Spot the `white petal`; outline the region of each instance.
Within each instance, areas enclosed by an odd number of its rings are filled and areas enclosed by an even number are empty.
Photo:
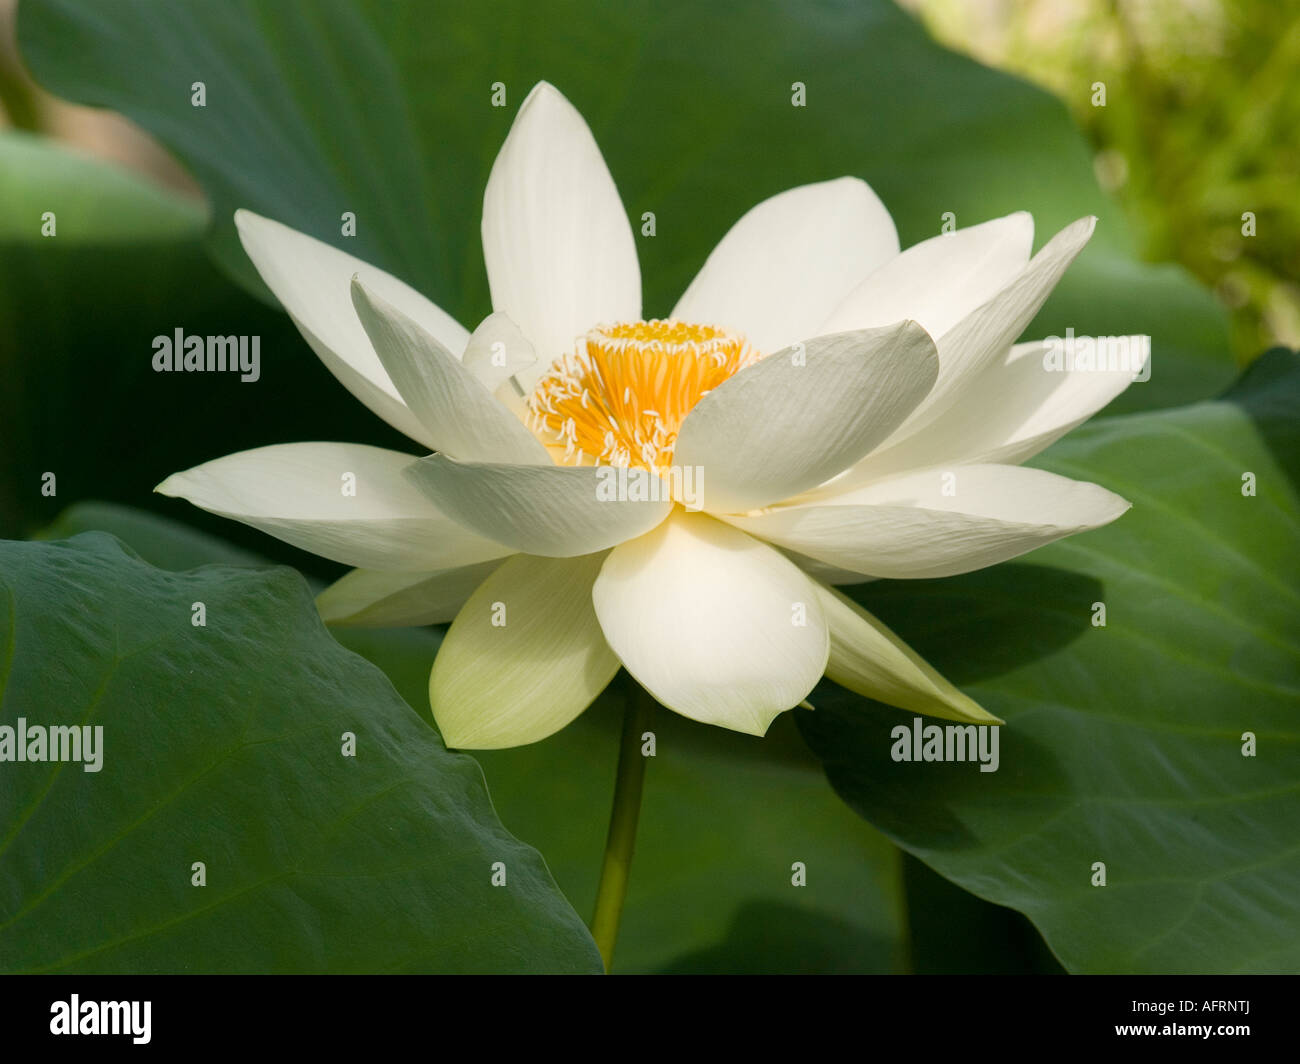
[[[552,464],[545,447],[516,416],[494,398],[486,386],[432,335],[358,280],[353,282],[351,296],[358,316],[402,398],[424,425],[435,449],[457,459],[524,464]]]
[[[978,379],[972,390],[973,403],[988,403],[991,416],[977,437],[975,425],[965,421],[951,430],[969,440],[964,451],[980,453],[979,461],[1010,464],[1024,462],[1104,408],[1132,383],[1136,369],[1080,368],[1058,371],[1044,368],[1050,345],[1042,340],[1014,346],[1006,364]],[[1136,335],[1109,339],[1124,345],[1135,357],[1140,350],[1149,355],[1151,337]],[[1066,346],[1078,350],[1081,337]]]
[[[262,277],[323,363],[352,394],[396,429],[431,447],[416,416],[407,408],[382,365],[356,315],[349,298],[350,283],[354,275],[437,338],[448,349],[459,356],[468,340],[468,332],[444,311],[399,279],[323,242],[277,222],[241,209],[234,214],[242,245]]]
[[[476,563],[511,553],[509,549],[466,530],[444,515],[401,475],[415,457],[371,446],[336,443],[291,443],[235,453],[170,476],[154,490],[165,495],[184,498],[203,509],[237,520],[320,556],[353,566],[386,570],[429,571]],[[355,483],[355,494],[346,493]]]
[[[950,683],[882,622],[848,597],[832,589],[818,586],[818,595],[830,629],[831,642],[826,674],[829,679],[857,693],[899,708],[946,719],[983,724],[1003,723]]]
[[[605,558],[602,554],[569,559],[549,559],[519,555],[507,561],[474,592],[456,618],[441,645],[430,677],[430,701],[437,724],[449,748],[486,749],[518,746],[544,739],[575,719],[610,682],[620,664],[603,637],[592,606],[592,584]]]
[[[915,322],[905,322],[889,327],[815,338],[747,367],[704,396],[685,419],[674,447],[674,465],[698,468],[704,508],[713,512],[743,511],[778,502],[820,484],[853,464],[892,432],[927,394],[937,378],[938,360],[932,339]]]
[[[324,622],[337,626],[379,627],[420,626],[450,622],[475,589],[502,563],[501,559],[434,572],[391,572],[355,568],[319,594],[316,600],[318,610]]]
[[[518,373],[521,382],[528,390],[555,358],[573,350],[575,338],[602,322],[639,320],[641,313],[640,273],[631,226],[603,157],[582,115],[552,86],[542,81],[532,90],[520,109],[493,166],[486,189],[482,225],[483,246],[494,310],[508,314],[534,346],[538,360]]]
[[[1132,380],[1134,369],[1053,369],[1047,359],[1053,348],[1044,340],[1014,346],[1006,362],[991,368],[972,381],[964,397],[903,446],[892,447],[867,456],[848,475],[824,488],[826,494],[838,494],[895,473],[945,464],[988,463],[1017,464],[1033,456],[1100,410],[1126,389]],[[1149,348],[1149,336],[1114,337],[1133,353]],[[1075,338],[1071,348],[1092,338]]]
[[[899,251],[897,234],[890,215],[870,187],[857,178],[844,178],[793,188],[765,200],[746,213],[719,242],[672,312],[674,319],[720,325],[743,333],[757,349],[768,354],[823,331],[818,328],[856,285]]]
[[[908,318],[916,320],[936,339],[1015,279],[1028,263],[1033,241],[1033,219],[1027,212],[1020,212],[998,219],[940,235],[914,245],[879,268],[854,289],[821,326],[819,332],[835,332],[879,326]]]
[[[611,478],[617,472],[609,467],[523,466],[457,462],[439,454],[418,461],[406,469],[407,478],[438,508],[465,526],[524,553],[552,557],[570,557],[602,550],[648,531],[663,520],[673,505],[669,497],[648,501],[612,497]]]
[[[999,465],[966,465],[947,470],[931,469],[885,480],[819,503],[778,507],[756,515],[726,517],[728,521],[758,537],[837,567],[879,577],[914,578],[947,576],[979,569],[1015,557],[1059,538],[1108,524],[1130,508],[1125,500],[1098,486],[1034,469]]]
[[[1013,344],[1034,317],[1071,262],[1085,246],[1095,227],[1095,217],[1083,218],[1057,233],[1012,282],[946,332],[938,341],[940,365],[939,379],[931,392],[882,449],[904,445],[931,424],[951,406],[964,400],[971,383],[992,367],[1004,361]]]
[[[678,513],[650,533],[612,550],[595,584],[592,596],[604,635],[631,675],[663,705],[692,719],[762,736],[776,716],[803,700],[823,674],[829,650],[829,635],[813,583],[781,554],[703,514]]]

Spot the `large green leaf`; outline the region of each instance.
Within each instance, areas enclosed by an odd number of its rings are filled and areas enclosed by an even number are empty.
[[[838,800],[788,718],[779,721],[763,741],[697,725],[664,711],[655,723],[657,754],[649,766],[642,824],[615,970],[832,971],[891,971],[908,966],[907,918],[899,851]],[[569,899],[587,916],[594,900],[617,758],[620,708],[618,692],[613,689],[576,722],[548,741],[523,749],[475,752],[487,775],[495,807],[509,829],[540,849]],[[153,565],[176,570],[216,561],[258,564],[259,559],[178,523],[118,506],[82,504],[71,508],[42,534],[49,539],[101,528],[120,537]],[[363,629],[333,629],[334,638],[381,667],[414,709],[428,722],[428,672],[441,640],[441,628]],[[990,931],[972,951],[980,965],[1018,962],[996,959],[996,931],[1020,933],[1004,914],[968,896],[959,901],[965,932]],[[793,862],[805,863],[807,886],[793,886]]]
[[[490,309],[477,229],[488,169],[519,103],[538,79],[552,80],[588,116],[639,232],[643,211],[655,212],[658,235],[639,238],[648,314],[665,314],[725,229],[756,201],[790,186],[851,173],[869,180],[895,215],[905,245],[937,233],[947,211],[963,226],[1021,208],[1035,212],[1041,242],[1061,225],[1090,212],[1102,217],[1097,236],[1030,333],[1153,334],[1153,376],[1113,404],[1116,410],[1177,404],[1212,394],[1231,380],[1224,316],[1181,270],[1140,266],[1123,216],[1095,184],[1086,147],[1060,103],[1041,91],[937,47],[915,22],[884,0],[790,3],[785,0],[606,4],[596,0],[499,0],[433,7],[418,0],[242,0],[231,2],[120,0],[108,9],[93,0],[24,0],[18,17],[21,52],[43,86],[70,99],[123,111],[172,147],[203,184],[214,205],[213,249],[228,270],[261,289],[234,233],[232,212],[246,206],[341,246],[402,276],[470,324]],[[356,237],[341,237],[341,215],[356,213]],[[191,85],[205,84],[206,107],[193,107]],[[807,106],[792,106],[794,82],[805,85]],[[491,106],[495,84],[505,85],[506,107]]]
[[[145,561],[159,568],[180,571],[212,564],[270,567],[269,558],[233,545],[219,537],[193,529],[177,521],[118,504],[87,502],[70,506],[53,523],[37,533],[35,538],[46,540],[65,539],[89,531],[108,532],[124,542]],[[429,628],[401,628],[395,629],[343,628],[331,632],[340,643],[379,666],[420,717],[428,717],[427,685],[430,666],[440,644],[442,629]],[[309,575],[306,580],[313,593],[319,593],[327,583]]]
[[[320,624],[302,580],[293,572],[212,566],[179,575],[150,567],[108,536],[91,534],[54,544],[0,543],[0,723],[102,727],[102,762],[94,773],[72,762],[5,763],[0,774],[0,958],[6,971],[90,972],[271,971],[598,971],[599,959],[581,920],[559,893],[539,855],[506,832],[494,814],[478,767],[467,757],[449,754],[374,667],[338,646]],[[205,603],[206,626],[191,624],[194,602]],[[342,753],[345,732],[356,735],[355,757]],[[496,862],[505,867],[505,885],[491,884]],[[194,884],[194,862],[205,865],[205,885]]]
[[[1300,569],[1300,361],[1289,351],[1264,355],[1240,386],[1222,400],[1092,423],[1053,448],[1040,464],[1061,474],[1098,481],[1131,499],[1134,508],[1111,527],[1041,549],[1031,561],[946,580],[861,585],[855,595],[1004,721],[998,771],[981,774],[972,763],[893,762],[891,728],[911,718],[863,702],[828,684],[800,728],[824,760],[833,784],[853,807],[945,876],[985,898],[1026,912],[1067,967],[1077,971],[1199,972],[1300,971]],[[1092,886],[1094,862],[1105,863],[1106,885]],[[1093,626],[1094,603],[1104,603],[1106,625]],[[1248,732],[1258,746],[1254,756],[1243,756]],[[1253,476],[1256,494],[1243,494],[1245,474]]]

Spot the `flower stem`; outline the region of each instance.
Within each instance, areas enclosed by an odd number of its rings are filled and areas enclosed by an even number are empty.
[[[653,699],[628,675],[623,726],[613,803],[591,930],[608,973],[611,969],[613,953],[626,894],[639,817],[646,759],[641,753],[642,737],[650,722],[654,705]]]

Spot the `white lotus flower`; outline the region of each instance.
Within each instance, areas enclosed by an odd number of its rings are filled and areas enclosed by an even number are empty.
[[[1022,212],[928,240],[901,253],[892,219],[866,183],[850,177],[794,188],[762,202],[731,227],[665,321],[643,321],[635,238],[613,181],[585,121],[558,91],[543,82],[527,97],[493,166],[485,194],[481,236],[495,312],[472,333],[401,281],[317,240],[244,210],[235,215],[245,250],[319,357],[358,399],[433,454],[425,458],[352,443],[299,443],[247,450],[169,477],[158,489],[356,569],[319,596],[321,615],[335,624],[414,625],[453,620],[430,674],[433,715],[450,747],[487,748],[533,743],[562,728],[586,708],[622,665],[662,704],[688,717],[756,735],[805,698],[824,674],[857,692],[911,710],[959,720],[996,722],[869,614],[829,585],[878,578],[939,577],[981,568],[1116,519],[1129,505],[1106,489],[1017,465],[1093,414],[1126,387],[1130,373],[1044,372],[1040,344],[1013,344],[1094,229],[1091,217],[1065,228],[1031,259],[1032,219]],[[700,512],[686,508],[682,479],[670,499],[611,498],[601,489],[613,468],[703,470]],[[355,496],[340,490],[343,473],[355,475]]]

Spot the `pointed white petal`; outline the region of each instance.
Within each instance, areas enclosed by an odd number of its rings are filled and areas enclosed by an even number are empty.
[[[520,109],[493,166],[486,189],[482,225],[483,246],[494,310],[508,314],[536,349],[537,361],[519,372],[521,383],[529,389],[555,358],[573,350],[575,338],[603,322],[639,320],[641,313],[640,273],[632,230],[611,176],[583,116],[552,86],[542,81],[532,90]]]
[[[940,367],[939,378],[933,390],[880,450],[903,445],[928,427],[950,407],[964,400],[972,383],[989,369],[1004,362],[1014,342],[1033,318],[1072,261],[1085,246],[1094,229],[1096,218],[1087,216],[1057,233],[1016,277],[989,300],[960,320],[938,340]]]
[[[464,529],[442,513],[401,475],[415,457],[371,446],[321,442],[275,445],[232,454],[170,476],[154,490],[165,495],[184,498],[205,510],[240,521],[305,550],[348,565],[385,570],[428,571],[475,563],[511,553],[509,549]]]
[[[494,398],[485,385],[432,335],[358,280],[353,282],[351,296],[358,316],[384,366],[405,402],[425,427],[435,449],[457,459],[518,464],[552,464],[544,446],[520,420]]]
[[[1110,338],[1127,353],[1115,362],[1127,366],[1129,357],[1139,358],[1135,368],[1054,368],[1053,346],[1044,340],[1014,346],[1006,362],[989,369],[972,381],[965,396],[902,447],[884,449],[863,459],[849,475],[825,487],[824,494],[838,494],[900,472],[946,464],[984,463],[1017,464],[1035,455],[1108,404],[1128,387],[1141,361],[1140,353],[1149,350],[1149,336]],[[1062,345],[1078,352],[1083,344],[1108,344],[1088,338],[1075,338],[1071,344]]]
[[[599,554],[576,558],[552,559],[519,555],[507,561],[481,584],[458,614],[441,645],[430,677],[430,701],[437,724],[449,748],[488,749],[518,746],[542,740],[574,720],[608,684],[618,670],[619,661],[606,643],[592,607],[592,586],[605,556]]]
[[[932,339],[915,322],[905,322],[889,327],[815,338],[748,366],[703,397],[685,419],[674,447],[674,465],[698,468],[704,508],[712,512],[743,511],[778,502],[809,489],[849,467],[890,434],[927,394],[937,378],[938,360]]]
[[[438,508],[466,527],[525,553],[550,557],[571,557],[605,549],[644,533],[662,521],[673,505],[668,497],[653,502],[618,498],[612,478],[618,472],[609,467],[528,466],[457,462],[439,454],[418,461],[406,469],[407,478]]]
[[[486,562],[434,572],[392,572],[355,568],[319,594],[316,600],[318,611],[325,622],[335,626],[380,627],[418,626],[450,622],[475,589],[502,563],[503,558]]]
[[[835,332],[879,326],[908,318],[916,320],[933,336],[939,338],[961,319],[991,298],[1020,274],[1029,262],[1033,239],[1033,219],[1026,211],[936,236],[911,247],[882,265],[853,290],[821,326],[821,332]]]
[[[879,577],[916,578],[947,576],[979,569],[1019,555],[1060,538],[1112,522],[1129,508],[1127,501],[1098,486],[1034,469],[997,465],[966,465],[947,470],[931,469],[888,479],[816,504],[790,505],[747,516],[728,516],[726,520],[758,537],[837,567]]]
[[[692,719],[762,736],[776,716],[803,700],[823,675],[829,650],[829,635],[813,583],[781,554],[703,514],[678,513],[648,534],[612,550],[593,588],[593,602],[606,638],[632,676],[662,704]]]
[[[407,408],[372,347],[348,297],[351,279],[357,275],[374,291],[408,315],[458,356],[463,350],[470,334],[451,316],[399,279],[323,242],[277,222],[241,209],[234,216],[242,245],[262,277],[323,363],[352,394],[396,429],[431,447],[417,418]]]
[[[984,724],[1003,723],[949,682],[877,618],[848,597],[832,589],[818,586],[817,591],[831,634],[830,653],[826,671],[828,678],[854,692],[899,708],[951,720]]]
[[[899,253],[899,244],[893,221],[875,193],[861,180],[847,177],[788,189],[758,204],[743,216],[719,242],[672,312],[674,318],[723,326],[743,333],[758,350],[769,354],[820,332],[819,327],[851,290],[880,265]]]

